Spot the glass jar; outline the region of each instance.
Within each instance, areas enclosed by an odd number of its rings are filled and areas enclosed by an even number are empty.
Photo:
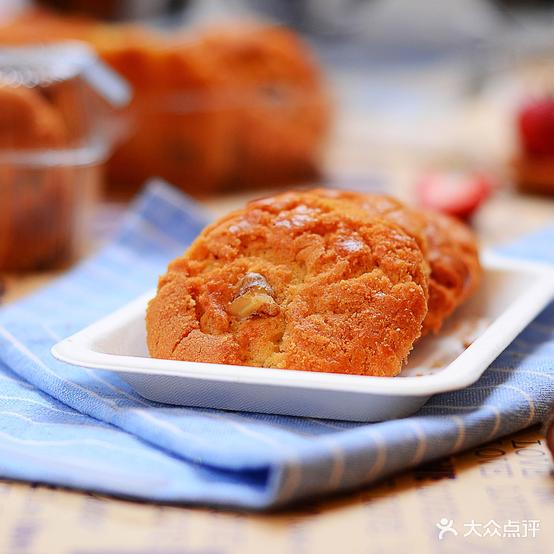
[[[68,259],[79,249],[85,235],[87,219],[92,209],[100,181],[100,170],[118,133],[116,110],[129,102],[129,90],[123,81],[100,63],[94,53],[84,44],[71,42],[44,46],[0,49],[0,270],[35,270],[50,267]]]

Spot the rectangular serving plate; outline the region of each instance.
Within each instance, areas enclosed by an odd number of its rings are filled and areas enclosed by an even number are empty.
[[[478,292],[451,317],[438,335],[424,338],[416,344],[402,373],[396,378],[365,376],[154,359],[148,356],[144,318],[146,306],[154,291],[147,293],[126,306],[55,345],[52,349],[53,357],[70,364],[115,372],[145,398],[166,404],[354,421],[379,421],[406,416],[418,410],[431,395],[464,388],[478,380],[489,365],[517,335],[554,297],[554,271],[552,267],[489,255],[483,256],[484,278]]]

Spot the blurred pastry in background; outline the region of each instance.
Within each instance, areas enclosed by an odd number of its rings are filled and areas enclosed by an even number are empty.
[[[318,66],[307,47],[294,32],[282,27],[245,23],[209,30],[200,37],[199,44],[213,61],[219,76],[223,78],[222,88],[237,102],[234,154],[234,164],[231,183],[261,184],[313,177],[318,171],[320,146],[329,126],[329,101]]]
[[[321,73],[308,48],[295,33],[282,27],[267,24],[239,22],[186,32],[159,33],[138,25],[110,25],[79,17],[63,17],[35,10],[0,29],[0,44],[59,40],[67,38],[84,40],[95,48],[100,57],[127,79],[134,89],[134,99],[128,110],[130,134],[116,149],[108,164],[107,173],[110,187],[139,187],[150,177],[159,175],[188,192],[199,194],[252,186],[297,182],[317,177],[322,151],[330,124],[330,104]]]
[[[524,191],[554,195],[554,97],[546,96],[545,97],[531,100],[522,106],[517,116],[517,128],[520,150],[518,155],[513,162],[514,175],[517,186]]]
[[[67,168],[53,167],[46,171],[28,166],[23,167],[3,165],[0,161],[0,183],[5,186],[0,187],[0,270],[21,271],[43,269],[66,260],[71,256],[74,239],[72,235],[75,203],[79,202],[72,178],[72,170]]]
[[[33,270],[45,268],[67,260],[80,244],[89,210],[93,203],[100,180],[100,168],[110,151],[111,140],[98,123],[104,119],[117,120],[116,105],[110,111],[98,109],[103,102],[107,106],[118,96],[119,105],[128,99],[126,86],[106,67],[101,64],[91,50],[83,44],[73,42],[38,47],[20,46],[0,49],[0,270]],[[111,97],[107,96],[99,82],[89,81],[87,71],[100,73],[111,85]]]
[[[118,39],[103,40],[98,52],[106,62],[128,80],[135,90],[134,97],[127,111],[130,128],[129,136],[116,149],[106,168],[110,186],[138,188],[151,176],[159,176],[191,193],[208,193],[221,189],[229,178],[233,162],[233,147],[234,115],[231,109],[217,100],[221,93],[217,79],[217,70],[201,50],[193,43],[182,43],[170,45],[158,40],[129,41],[125,30]]]
[[[229,27],[207,30],[190,35],[176,35],[169,40],[130,34],[128,28],[106,40],[95,39],[101,57],[128,80],[135,89],[135,98],[130,108],[133,130],[129,139],[117,149],[108,167],[109,182],[138,186],[152,175],[159,175],[189,192],[202,193],[258,185],[267,185],[311,178],[317,175],[318,159],[329,123],[329,109],[320,75],[307,50],[293,33],[283,28],[254,24],[237,24]]]
[[[67,145],[67,131],[61,114],[36,90],[22,86],[9,86],[0,82],[0,269],[22,270],[48,265],[53,259],[65,256],[69,243],[68,231],[72,194],[71,183],[64,168],[53,166],[42,172],[17,157],[41,150],[59,149]]]

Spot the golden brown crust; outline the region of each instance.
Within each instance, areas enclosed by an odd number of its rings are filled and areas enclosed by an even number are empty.
[[[477,289],[482,276],[482,269],[480,264],[477,241],[472,231],[463,223],[451,217],[434,212],[423,212],[426,221],[425,234],[428,244],[427,258],[431,269],[429,284],[429,299],[428,304],[429,310],[423,325],[423,335],[431,331],[436,333],[441,327],[444,320]]]
[[[423,324],[422,335],[440,330],[443,322],[477,287],[480,281],[482,272],[480,264],[476,237],[466,225],[451,217],[434,212],[423,211],[409,208],[399,201],[389,196],[373,194],[363,194],[346,191],[337,191],[326,189],[316,189],[317,193],[325,196],[345,199],[357,204],[368,212],[372,217],[380,216],[392,221],[399,225],[417,240],[428,262],[430,271],[429,286],[428,312]]]
[[[400,226],[416,240],[424,255],[426,255],[428,247],[425,229],[427,224],[425,216],[418,211],[413,209],[408,209],[406,205],[399,200],[391,196],[383,194],[364,194],[352,191],[324,188],[313,189],[314,193],[327,197],[349,201],[361,208],[371,217],[384,217]]]
[[[306,192],[285,194],[251,203],[243,210],[232,213],[205,229],[184,256],[171,263],[166,274],[160,279],[157,296],[150,303],[147,313],[148,346],[152,357],[332,372],[390,376],[396,375],[418,336],[427,310],[427,265],[415,239],[395,224],[382,218],[373,218],[350,202]]]

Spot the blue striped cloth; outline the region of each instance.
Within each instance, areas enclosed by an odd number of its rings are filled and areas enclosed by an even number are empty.
[[[190,242],[206,222],[199,207],[163,184],[152,185],[132,208],[115,241],[97,255],[40,292],[0,310],[0,477],[40,482],[158,501],[204,503],[262,510],[301,499],[354,488],[411,466],[457,452],[541,421],[554,400],[554,304],[547,308],[505,351],[476,384],[462,391],[434,396],[416,415],[405,419],[367,424],[163,406],[143,399],[112,373],[74,367],[52,359],[50,346],[151,288],[167,263]],[[503,251],[545,261],[554,261],[554,227]]]

